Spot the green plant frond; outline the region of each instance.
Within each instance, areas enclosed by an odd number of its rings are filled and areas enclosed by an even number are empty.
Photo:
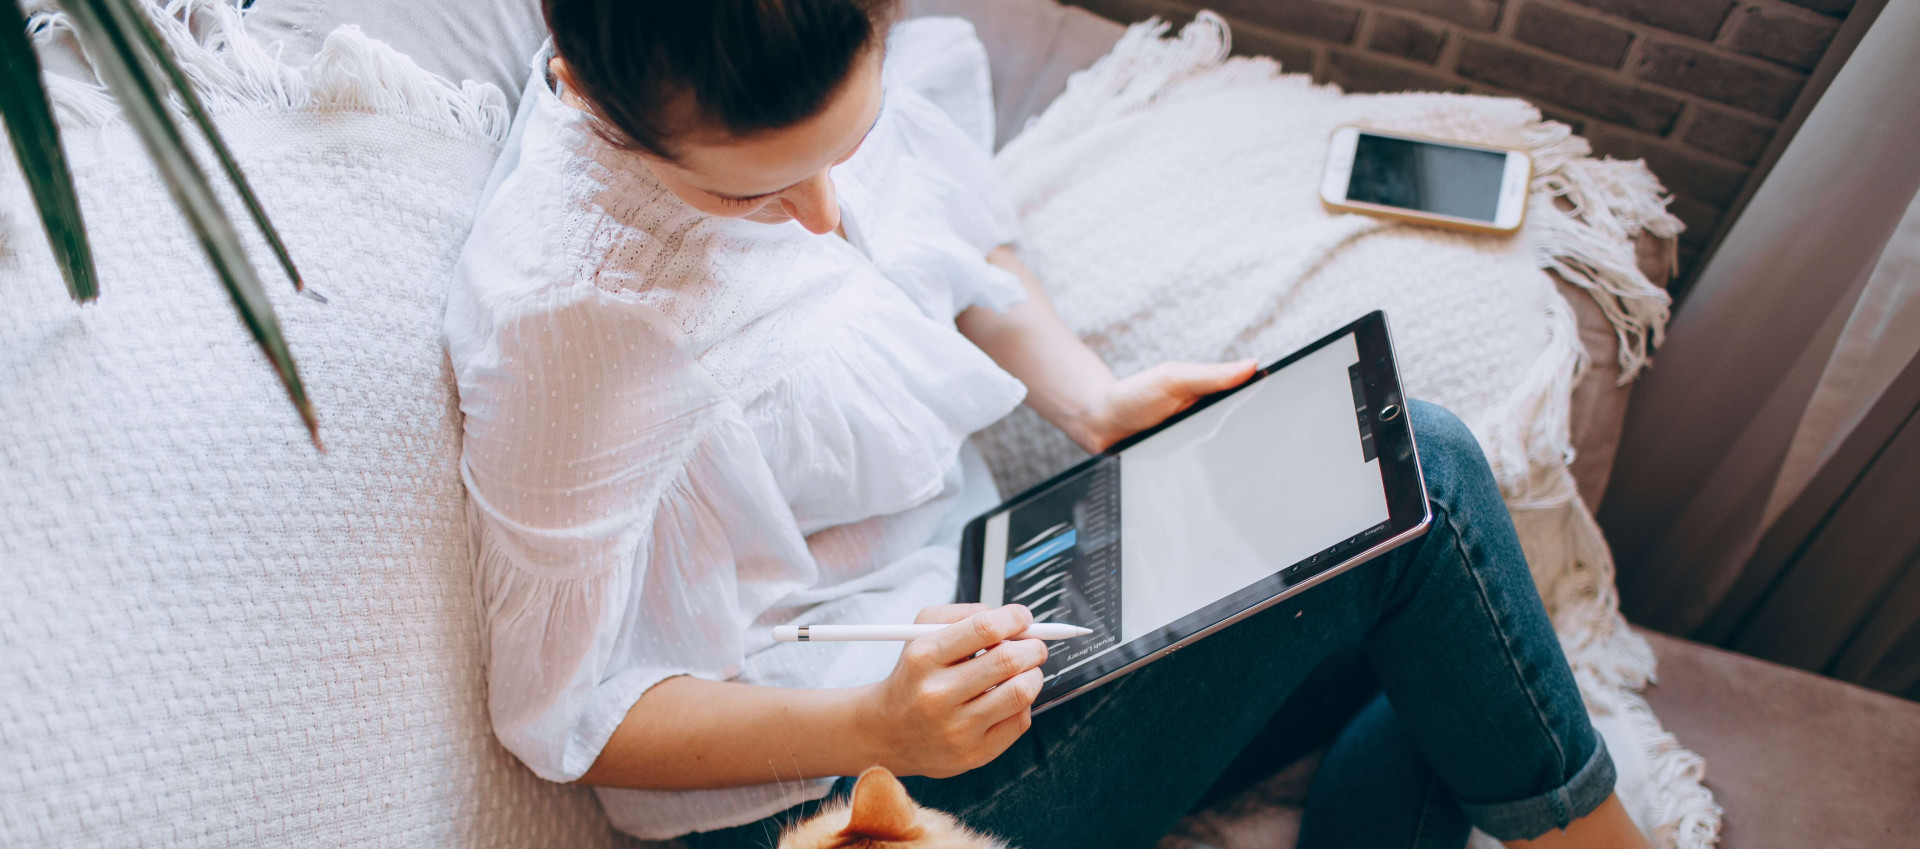
[[[34,199],[45,232],[72,297],[83,304],[98,297],[97,273],[72,177],[41,75],[41,67],[26,31],[26,15],[17,0],[0,0],[0,119],[4,119],[11,146]]]
[[[290,254],[227,145],[219,134],[210,115],[182,70],[173,60],[151,20],[145,14],[133,14],[134,29],[151,56],[160,57],[157,65],[167,76],[173,89],[180,97],[254,221],[297,291],[307,291],[304,282]]]
[[[61,0],[98,73],[122,106],[124,117],[143,142],[157,170],[192,229],[245,324],[274,367],[316,446],[320,445],[316,418],[271,304],[237,234],[172,117],[166,98],[165,81],[183,76],[166,49],[153,50],[139,33],[151,25],[130,0]]]

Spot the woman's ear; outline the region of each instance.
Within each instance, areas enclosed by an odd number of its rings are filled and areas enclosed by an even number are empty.
[[[899,781],[887,769],[876,766],[868,769],[858,779],[852,795],[849,822],[841,834],[851,837],[864,837],[884,841],[908,841],[922,837],[924,830],[917,822],[917,807]]]

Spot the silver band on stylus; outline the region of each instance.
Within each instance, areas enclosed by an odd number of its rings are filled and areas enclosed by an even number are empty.
[[[804,625],[798,627],[797,631],[798,635],[798,641],[803,642],[811,641],[809,632],[810,626]]]

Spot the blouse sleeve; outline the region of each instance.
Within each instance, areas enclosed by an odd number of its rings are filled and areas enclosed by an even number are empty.
[[[954,241],[954,255],[920,262],[930,266],[950,266],[941,273],[954,282],[959,307],[982,305],[1001,311],[1024,299],[1024,288],[1010,273],[977,260],[982,255],[1017,238],[1019,221],[993,164],[994,112],[987,54],[971,23],[960,18],[917,18],[896,26],[889,40],[887,109],[896,111],[903,143],[917,165],[922,195],[939,220],[943,234],[926,242]]]
[[[477,556],[477,593],[487,649],[490,715],[501,742],[543,779],[571,782],[587,771],[627,712],[646,690],[668,677],[690,675],[719,680],[735,676],[742,666],[744,625],[776,598],[810,582],[812,560],[738,410],[673,343],[678,335],[654,309],[587,285],[534,298],[529,304],[486,310],[492,320],[448,323],[466,420],[463,465]],[[471,305],[450,302],[450,316]]]

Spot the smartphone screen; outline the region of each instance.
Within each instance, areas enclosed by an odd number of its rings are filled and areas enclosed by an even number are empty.
[[[1375,135],[1362,131],[1358,136],[1347,194],[1348,200],[1382,205],[1491,223],[1496,221],[1507,157],[1501,152]]]

